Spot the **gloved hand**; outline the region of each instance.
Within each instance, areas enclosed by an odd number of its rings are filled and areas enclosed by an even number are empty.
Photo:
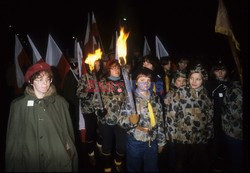
[[[133,124],[137,124],[139,122],[139,118],[140,118],[138,114],[131,114],[129,117],[129,121]]]
[[[98,109],[97,112],[97,116],[101,117],[101,118],[105,117],[106,113],[107,115],[107,111],[104,107],[104,109]]]

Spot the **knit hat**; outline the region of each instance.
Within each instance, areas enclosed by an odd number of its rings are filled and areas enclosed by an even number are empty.
[[[225,62],[223,62],[220,58],[212,67],[212,71],[216,70],[220,70],[227,69],[227,64],[226,66]]]
[[[34,74],[40,71],[49,71],[51,70],[50,65],[44,62],[39,62],[35,64],[28,68],[28,69],[25,75],[25,82],[28,82],[33,74]]]
[[[177,81],[175,80],[180,77],[187,78],[186,72],[185,74],[183,71],[181,71],[177,70],[175,74],[174,73],[173,82]]]
[[[197,64],[195,67],[190,70],[189,77],[194,73],[200,73],[202,76],[202,78],[204,81],[208,80],[208,76],[207,72],[203,67],[201,64]]]

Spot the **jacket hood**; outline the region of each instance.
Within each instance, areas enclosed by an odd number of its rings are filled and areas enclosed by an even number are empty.
[[[44,99],[47,97],[51,96],[55,94],[56,94],[56,89],[54,85],[52,83],[51,85],[44,97]],[[32,87],[27,86],[25,90],[25,94],[35,97],[36,97],[35,93]]]

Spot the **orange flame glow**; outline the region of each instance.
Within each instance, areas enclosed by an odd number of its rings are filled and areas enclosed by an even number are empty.
[[[95,61],[101,59],[102,55],[102,52],[100,48],[94,51],[96,52],[93,54],[92,53],[88,53],[88,55],[85,61],[85,63],[87,63],[88,64],[91,71],[95,70],[94,69],[94,65]]]
[[[123,58],[124,60],[124,64],[126,64],[126,62],[127,48],[126,41],[129,35],[129,33],[124,33],[124,27],[121,27],[120,32],[120,34],[117,40],[117,43],[116,44],[118,56],[119,62],[121,65],[121,61],[120,58]]]

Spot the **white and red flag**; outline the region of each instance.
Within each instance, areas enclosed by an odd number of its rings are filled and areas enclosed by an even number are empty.
[[[18,94],[22,92],[22,90],[21,89],[24,83],[24,77],[25,69],[27,69],[31,64],[31,63],[25,51],[24,50],[22,44],[16,34],[15,36],[15,60],[16,78],[16,94]]]
[[[29,43],[30,43],[32,49],[33,63],[34,64],[42,59],[42,57],[39,52],[35,46],[33,42],[29,36],[30,35],[27,35]]]
[[[59,81],[58,85],[61,89],[62,88],[64,80],[64,79],[66,75],[70,69],[70,66],[68,62],[60,49],[50,34],[49,35],[47,48],[46,59],[46,63],[53,67],[53,66],[56,67],[59,79],[57,80]]]

